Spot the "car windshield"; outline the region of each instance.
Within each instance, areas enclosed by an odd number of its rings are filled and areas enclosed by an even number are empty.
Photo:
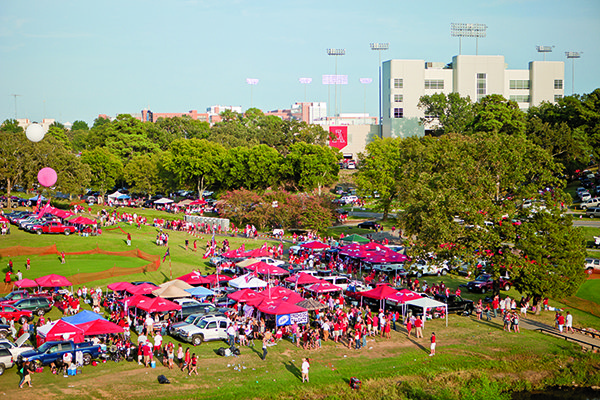
[[[474,280],[478,281],[482,281],[484,282],[488,280],[488,277],[484,275],[480,275],[482,276],[479,276]]]
[[[189,324],[193,323],[195,319],[195,317],[193,316],[189,316],[185,319],[184,323],[185,322]]]
[[[41,354],[42,353],[46,352],[52,345],[52,344],[48,342],[43,344],[38,348],[38,350]]]
[[[204,329],[207,325],[209,323],[205,320],[201,320],[197,325],[200,329]]]

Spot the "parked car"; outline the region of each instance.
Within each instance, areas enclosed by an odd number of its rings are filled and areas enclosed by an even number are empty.
[[[199,324],[201,320],[208,317],[217,316],[225,316],[224,314],[216,311],[205,313],[198,313],[189,315],[185,320],[176,323],[169,326],[169,334],[175,337],[178,329],[182,328],[188,325],[195,325]]]
[[[580,206],[583,210],[586,210],[587,208],[594,207],[598,207],[600,204],[600,198],[596,197],[595,197],[581,203]]]
[[[493,277],[489,274],[481,274],[476,279],[467,283],[467,290],[471,292],[476,292],[485,293],[488,291],[494,291],[494,281]],[[505,277],[500,277],[497,281],[498,288],[507,291],[511,289],[512,283]]]
[[[447,304],[448,309],[448,313],[456,312],[458,314],[468,314],[472,313],[474,309],[474,305],[472,300],[463,299],[463,297],[452,294],[448,296],[441,294],[436,294],[433,299]]]
[[[19,357],[18,356],[24,352],[29,351],[35,349],[31,346],[24,346],[24,345],[31,335],[28,333],[24,333],[17,339],[15,343],[14,343],[7,339],[0,339],[0,348],[8,349],[12,355],[15,360]]]
[[[358,196],[354,195],[347,195],[340,198],[340,203],[347,204],[353,203],[359,199]]]
[[[276,266],[280,267],[286,264],[285,261],[281,260],[277,260],[269,257],[257,257],[259,258],[255,258],[259,261],[261,261],[270,265]]]
[[[183,299],[179,300],[174,300],[182,306],[182,309],[177,314],[180,320],[184,320],[189,316],[193,314],[206,314],[216,310],[216,307],[211,303],[202,303],[192,299]]]
[[[586,216],[590,218],[600,217],[600,207],[592,207],[586,209]]]
[[[448,273],[450,268],[447,263],[443,262],[439,264],[435,264],[430,261],[420,260],[413,264],[412,269],[417,277],[420,277],[424,275],[431,275],[444,276]]]
[[[219,340],[227,339],[227,333],[226,331],[230,322],[228,318],[220,316],[211,316],[200,320],[197,325],[187,325],[176,330],[176,336],[182,340],[190,343],[196,346],[201,344],[206,341]]]
[[[365,221],[363,222],[358,224],[357,227],[361,229],[369,229],[378,230],[382,228],[381,224],[380,224],[375,221]]]
[[[13,304],[15,309],[22,310],[27,310],[32,312],[39,316],[41,316],[50,311],[52,307],[52,303],[48,298],[42,297],[32,297],[20,300]]]
[[[0,348],[0,375],[3,375],[6,369],[8,369],[12,368],[15,363],[15,360],[9,349],[5,348]]]
[[[43,365],[48,365],[58,360],[62,360],[63,355],[66,353],[72,353],[72,360],[76,359],[76,352],[81,351],[83,354],[83,361],[84,365],[89,365],[93,359],[97,359],[100,355],[101,351],[100,345],[95,345],[91,342],[75,343],[72,341],[51,341],[43,344],[37,349],[23,352],[18,356],[17,363],[20,364],[26,361],[35,362],[39,362]]]
[[[43,233],[63,234],[67,236],[72,233],[77,232],[75,226],[68,225],[64,225],[59,221],[50,221],[43,224],[34,226],[31,231],[41,235]]]
[[[22,324],[25,322],[29,322],[33,319],[33,315],[31,311],[27,310],[21,310],[11,305],[5,304],[0,304],[0,317],[7,321],[17,321]]]
[[[600,259],[590,258],[586,258],[585,261],[585,267],[586,272],[591,273],[595,270],[600,272]]]

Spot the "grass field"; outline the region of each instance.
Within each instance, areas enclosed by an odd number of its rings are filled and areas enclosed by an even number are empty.
[[[580,288],[576,295],[577,297],[594,302],[595,303],[600,304],[600,280],[597,279],[593,280],[589,280],[585,282]]]
[[[135,363],[113,362],[83,368],[82,375],[65,378],[45,372],[33,376],[34,388],[19,390],[16,368],[8,370],[0,379],[0,392],[10,399],[22,397],[22,392],[47,399],[79,398],[84,399],[183,399],[194,398],[217,399],[446,399],[506,399],[506,390],[529,390],[540,387],[578,384],[582,386],[600,385],[600,355],[581,351],[580,346],[531,331],[518,334],[503,332],[499,317],[489,322],[450,314],[448,328],[443,320],[427,321],[425,327],[425,340],[407,339],[404,329],[392,333],[392,339],[370,338],[366,349],[357,351],[326,341],[322,349],[306,351],[295,347],[285,340],[270,348],[266,362],[260,359],[260,343],[256,341],[256,348],[243,348],[241,357],[218,357],[215,350],[226,345],[221,342],[210,342],[190,349],[199,355],[199,377],[189,377],[177,370],[171,371],[161,366],[156,369],[145,369]],[[138,248],[142,251],[162,257],[167,249],[155,245],[156,228],[145,226],[140,229],[121,223],[122,230],[132,233],[132,248],[126,246],[125,235],[119,230],[107,230],[99,237],[32,235],[15,229],[11,235],[0,238],[0,247],[56,245],[59,250],[70,251],[90,250],[96,247],[112,251],[122,251]],[[171,260],[161,264],[158,271],[91,282],[86,286],[98,286],[121,280],[148,280],[161,283],[197,268],[206,273],[214,272],[202,258],[208,235],[196,239],[182,232],[169,232]],[[32,271],[24,272],[24,257],[13,257],[16,268],[20,267],[25,277],[32,278],[54,272],[65,275],[109,268],[113,266],[133,267],[146,264],[142,259],[88,255],[67,257],[67,265],[62,266],[56,256],[32,257]],[[600,318],[572,308],[576,326],[600,328]],[[577,295],[582,298],[598,302],[600,280],[586,282]],[[450,275],[443,277],[425,277],[430,284],[442,281],[453,289],[468,282],[467,278]],[[299,370],[302,357],[311,357],[310,384],[302,384]],[[258,248],[266,241],[229,238],[232,249],[244,243],[249,248]],[[436,357],[428,357],[428,337],[434,330],[439,342]],[[351,376],[357,376],[364,382],[361,391],[352,391],[347,384]],[[554,313],[548,312],[537,316],[528,315],[531,320],[552,324]],[[198,252],[186,251],[184,245],[185,239],[198,241]],[[171,380],[172,385],[159,385],[156,378],[162,373]],[[485,295],[467,293],[463,288],[463,297],[476,301]],[[335,232],[358,233],[357,228],[341,227]],[[56,308],[47,315],[54,320],[62,316]],[[518,299],[521,295],[512,288],[507,294]],[[562,303],[551,299],[551,305],[565,307]],[[0,262],[5,266],[8,258],[2,258]],[[219,244],[225,237],[217,237]]]

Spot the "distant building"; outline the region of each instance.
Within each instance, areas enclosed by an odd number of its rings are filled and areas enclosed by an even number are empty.
[[[37,123],[43,127],[44,128],[44,132],[48,132],[49,128],[55,121],[55,119],[50,119],[46,118],[44,119],[40,122],[36,122],[36,121],[32,122],[28,119],[24,118],[20,118],[16,120],[18,125],[18,126],[22,127],[24,131],[28,128],[27,127],[33,123]]]
[[[326,102],[298,102],[293,104],[290,109],[281,109],[265,112],[265,115],[270,115],[277,116],[285,120],[296,120],[305,122],[309,124],[313,124],[322,119],[327,117],[327,106]]]
[[[487,56],[459,55],[453,57],[451,64],[428,62],[421,60],[390,60],[383,63],[383,86],[382,113],[383,137],[422,136],[425,132],[420,120],[425,114],[417,106],[421,96],[437,93],[459,93],[462,97],[469,96],[474,102],[489,94],[499,94],[510,100],[517,102],[520,108],[525,110],[532,106],[537,106],[543,101],[554,103],[564,96],[564,63],[552,61],[534,61],[529,63],[529,68],[525,70],[508,70],[503,56]]]
[[[205,122],[209,122],[209,113],[200,113],[196,110],[191,110],[186,113],[156,113],[151,111],[147,109],[143,109],[141,113],[141,118],[137,118],[144,122],[157,122],[159,118],[169,118],[187,116],[194,120],[199,120]]]

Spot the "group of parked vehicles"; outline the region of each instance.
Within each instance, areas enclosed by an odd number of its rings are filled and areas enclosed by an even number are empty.
[[[14,211],[5,215],[14,226],[15,224],[18,228],[28,232],[35,233],[39,235],[44,234],[63,234],[67,236],[72,233],[77,232],[77,227],[67,224],[63,224],[59,218],[40,216],[28,211]]]

